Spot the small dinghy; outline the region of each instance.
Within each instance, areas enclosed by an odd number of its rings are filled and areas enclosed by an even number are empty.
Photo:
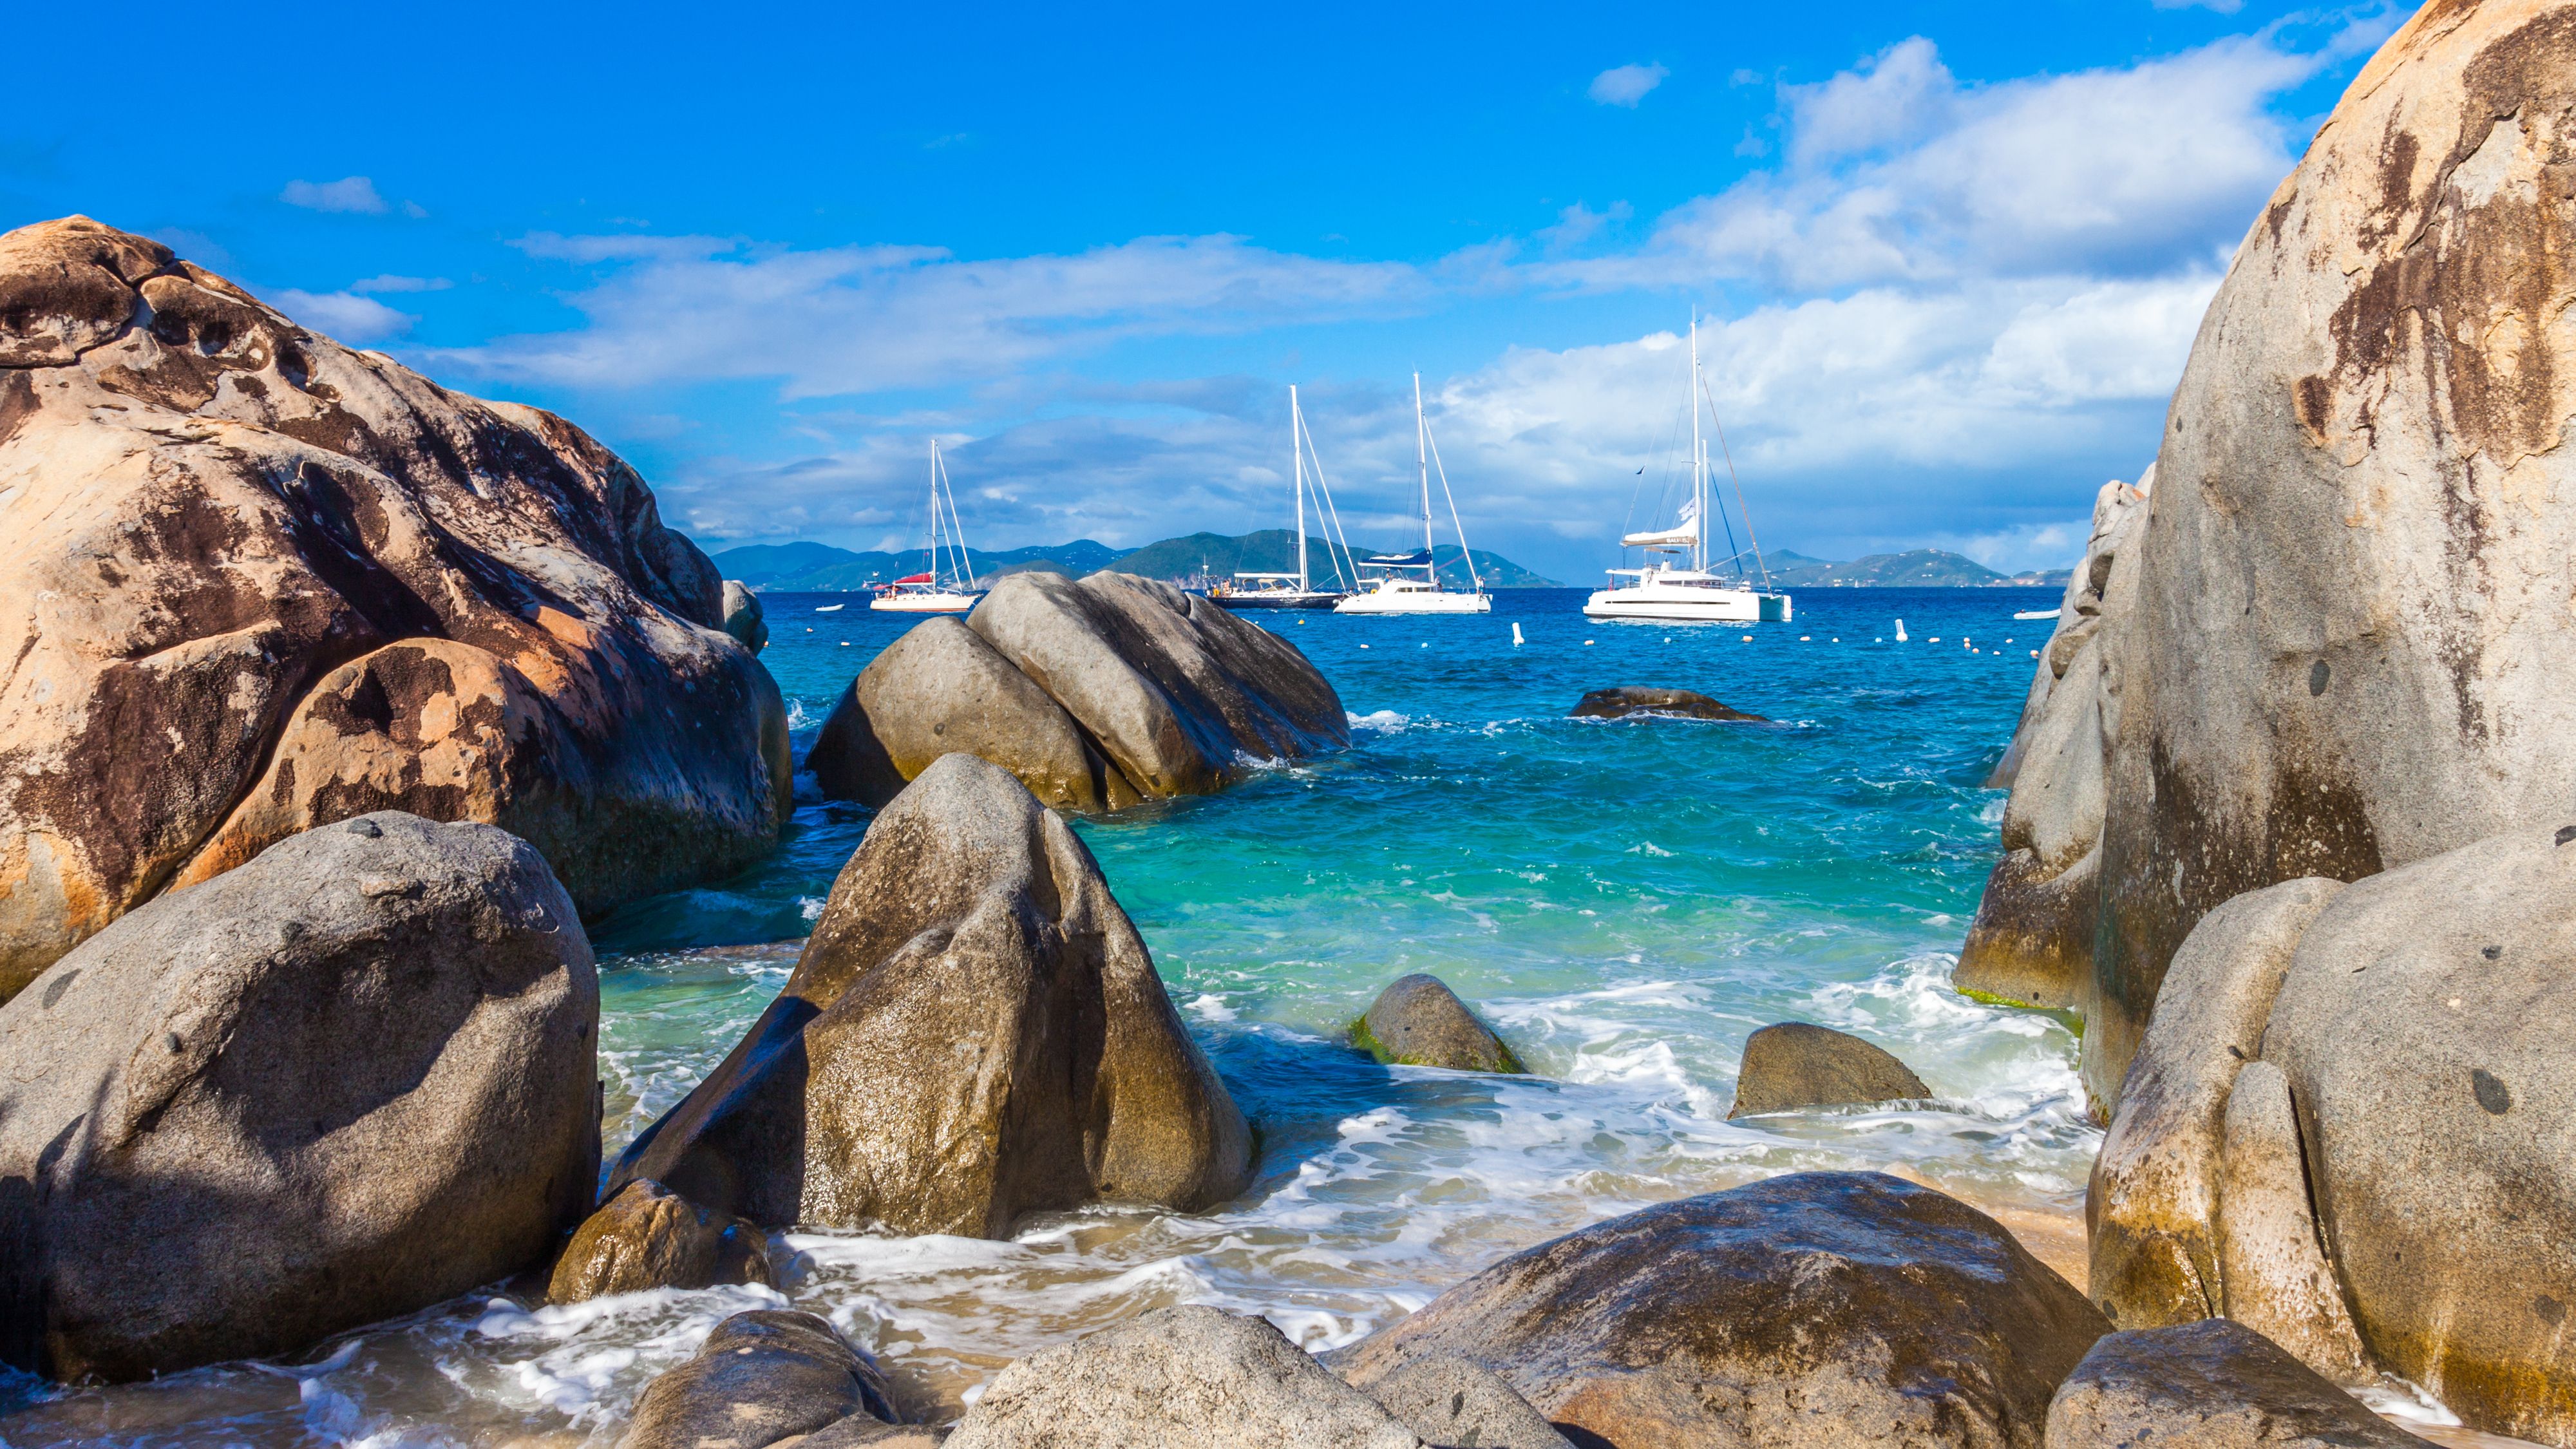
[[[2016,620],[2053,620],[2061,617],[2062,607],[2042,610],[2016,611],[2012,617]]]

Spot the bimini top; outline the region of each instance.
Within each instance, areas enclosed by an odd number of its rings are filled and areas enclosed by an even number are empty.
[[[1370,556],[1359,561],[1363,564],[1388,567],[1417,567],[1430,565],[1433,561],[1431,550],[1427,548],[1406,554]]]

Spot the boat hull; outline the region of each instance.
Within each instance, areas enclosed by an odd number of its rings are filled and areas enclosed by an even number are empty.
[[[1491,600],[1482,594],[1407,592],[1391,594],[1361,594],[1342,599],[1334,608],[1335,613],[1357,615],[1461,615],[1490,613]]]
[[[1211,601],[1231,610],[1332,610],[1345,595],[1326,592],[1289,593],[1210,595]]]
[[[1632,588],[1597,591],[1590,596],[1582,612],[1594,619],[1627,619],[1660,622],[1753,623],[1762,622],[1790,622],[1794,611],[1788,594],[1763,594],[1742,590]]]
[[[882,596],[870,602],[869,608],[874,611],[910,613],[964,613],[972,610],[981,596],[949,593]]]

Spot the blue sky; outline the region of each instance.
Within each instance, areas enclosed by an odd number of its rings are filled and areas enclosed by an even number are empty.
[[[2096,486],[2144,465],[2199,316],[2246,226],[2399,10],[2108,0],[1886,4],[1078,8],[256,7],[206,29],[198,11],[122,12],[114,45],[75,7],[42,7],[10,22],[21,54],[52,54],[63,105],[16,105],[0,123],[0,226],[76,212],[159,237],[323,332],[388,351],[453,387],[558,409],[631,458],[703,545],[809,537],[861,548],[913,541],[931,437],[948,446],[971,543],[999,548],[1088,536],[1116,545],[1286,523],[1286,385],[1297,382],[1353,536],[1393,538],[1413,468],[1409,374],[1418,368],[1472,540],[1568,580],[1590,580],[1671,469],[1685,368],[1673,336],[1697,308],[1714,391],[1765,545],[1830,556],[1939,543],[2008,567],[2069,561]]]

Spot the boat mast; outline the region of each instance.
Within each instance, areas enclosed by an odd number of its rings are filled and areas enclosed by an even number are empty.
[[[1704,574],[1707,569],[1707,545],[1705,527],[1706,499],[1706,474],[1705,444],[1701,434],[1698,396],[1700,363],[1696,342],[1696,317],[1694,308],[1690,326],[1690,409],[1692,424],[1692,455],[1693,569]]]
[[[1417,422],[1417,449],[1425,534],[1425,552],[1432,560],[1426,567],[1434,590],[1439,587],[1432,531],[1432,511],[1428,488],[1429,480],[1429,464],[1419,375],[1418,371],[1413,374],[1413,383]]]
[[[1304,530],[1303,496],[1304,492],[1304,453],[1300,439],[1303,431],[1301,410],[1299,405],[1296,385],[1290,387],[1292,419],[1292,457],[1294,461],[1296,518],[1296,546],[1298,566],[1298,588],[1301,593],[1310,592],[1306,536]]]

